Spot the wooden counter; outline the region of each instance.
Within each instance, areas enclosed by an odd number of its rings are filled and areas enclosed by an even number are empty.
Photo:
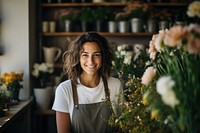
[[[30,133],[31,127],[31,106],[30,106],[33,100],[34,99],[28,99],[30,100],[21,101],[16,105],[11,106],[9,110],[9,111],[6,112],[6,116],[4,117],[0,117],[0,133],[9,132],[13,132],[11,131],[17,132]]]

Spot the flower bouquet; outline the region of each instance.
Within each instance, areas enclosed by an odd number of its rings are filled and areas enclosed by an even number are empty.
[[[35,63],[33,67],[32,75],[37,79],[38,79],[40,83],[40,87],[45,88],[50,75],[53,73],[54,69],[53,64],[45,63],[40,63],[42,64]]]
[[[20,100],[18,98],[20,89],[23,87],[22,83],[23,79],[23,75],[24,75],[23,71],[21,71],[17,73],[13,72],[9,73],[4,73],[4,75],[0,77],[0,89],[2,92],[5,91],[7,92],[10,99],[13,100],[18,100],[16,101]]]
[[[173,132],[180,132],[195,133],[200,132],[200,110],[199,106],[200,96],[200,56],[200,26],[191,24],[191,25],[183,27],[179,26],[175,26],[167,30],[160,31],[159,34],[153,36],[152,40],[150,41],[149,52],[151,60],[152,65],[144,74],[142,78],[142,82],[147,90],[143,96],[143,103],[145,103],[151,111],[153,118],[166,125],[170,127]],[[153,74],[153,76],[148,76]]]

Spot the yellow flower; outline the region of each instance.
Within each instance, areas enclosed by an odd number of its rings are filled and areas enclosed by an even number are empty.
[[[148,105],[149,101],[148,98],[149,94],[148,90],[143,96],[142,98],[142,102],[144,105]]]
[[[153,119],[157,120],[159,117],[159,111],[157,109],[153,109],[151,112],[151,119]]]
[[[23,86],[19,83],[23,80],[23,73],[24,75],[23,71],[21,71],[18,73],[12,72],[8,73],[4,73],[2,77],[0,77],[0,85],[2,89],[13,89],[11,88],[15,89],[19,89]]]

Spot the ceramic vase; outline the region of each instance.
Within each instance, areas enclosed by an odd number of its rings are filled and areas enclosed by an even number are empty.
[[[50,108],[52,97],[53,92],[53,88],[51,87],[47,87],[45,88],[34,88],[34,95],[35,97],[37,110],[46,111],[44,110],[49,110]]]

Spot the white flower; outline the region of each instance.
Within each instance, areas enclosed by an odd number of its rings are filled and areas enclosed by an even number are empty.
[[[156,88],[157,92],[160,94],[162,99],[165,104],[173,108],[178,104],[179,104],[178,98],[177,100],[174,90],[173,92],[173,89],[172,89],[175,84],[175,83],[171,78],[170,76],[165,76],[158,79],[160,80],[157,81]]]
[[[173,90],[171,90],[173,89],[169,90],[163,95],[161,96],[163,97],[161,97],[164,103],[172,108],[173,108],[177,105],[179,104],[179,100],[177,99],[175,94]]]
[[[35,63],[33,67],[32,75],[36,77],[37,79],[40,75],[40,72],[45,73],[53,73],[54,70],[53,65],[54,64],[46,63],[40,63],[42,64]]]
[[[159,78],[159,79],[156,84],[156,88],[157,92],[161,95],[165,95],[167,92],[168,91],[172,89],[172,88],[175,84],[175,83],[171,78],[170,76],[166,76]]]
[[[199,1],[195,1],[191,3],[188,7],[187,15],[190,17],[196,17],[194,16],[200,17],[200,2]]]
[[[131,60],[133,55],[133,52],[131,51],[126,51],[125,53],[124,60],[124,64],[126,64],[130,65],[131,64]]]

